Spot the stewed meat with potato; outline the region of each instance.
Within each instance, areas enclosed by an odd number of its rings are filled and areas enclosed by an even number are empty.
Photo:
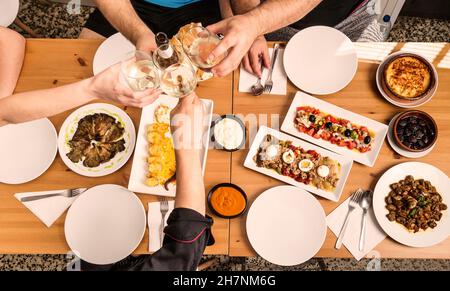
[[[407,175],[405,179],[390,185],[391,190],[385,200],[386,204],[386,208],[389,212],[386,217],[391,221],[395,221],[403,225],[410,231],[416,232],[430,228],[436,228],[437,222],[441,220],[443,213],[441,212],[447,209],[447,205],[443,203],[442,196],[438,193],[436,188],[430,182],[423,179],[419,179],[415,180],[413,176]]]

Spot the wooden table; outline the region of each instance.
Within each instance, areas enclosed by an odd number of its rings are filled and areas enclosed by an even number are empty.
[[[323,96],[324,100],[372,119],[388,124],[391,118],[397,113],[403,110],[388,103],[378,92],[375,82],[375,74],[378,64],[374,62],[360,61],[357,73],[350,85],[338,93],[328,96]],[[439,79],[439,89],[432,101],[419,108],[434,116],[439,128],[439,138],[433,151],[427,156],[418,160],[435,166],[450,175],[450,69],[438,69]],[[373,169],[355,162],[339,203],[333,202],[316,196],[328,214],[358,188],[373,189],[379,177],[388,169],[393,166],[411,160],[395,154],[386,141]],[[251,114],[280,114],[279,125],[281,124],[297,89],[289,82],[287,96],[266,95],[257,98],[237,91],[237,86],[240,74],[236,73],[234,77],[234,84],[233,113],[246,115]],[[232,154],[232,161],[231,178],[232,182],[242,187],[252,201],[266,189],[282,184],[281,182],[243,167],[243,162],[247,154],[247,150],[242,150]],[[396,258],[450,258],[450,238],[436,246],[428,248],[411,248],[397,243],[388,237],[375,248],[383,258],[389,257]],[[245,230],[245,216],[230,221],[230,246],[229,255],[234,256],[252,256],[256,254],[248,242]],[[328,228],[325,243],[317,255],[319,257],[353,257],[344,247],[339,251],[334,249],[336,237]],[[450,45],[447,43],[434,62],[435,66],[449,51]],[[277,124],[270,124],[270,115],[268,124],[276,128]],[[249,132],[257,133],[254,129],[249,128]]]
[[[31,191],[92,186],[100,184],[111,183],[127,186],[132,163],[131,159],[121,170],[109,176],[98,178],[86,178],[69,171],[58,156],[51,167],[44,175],[29,183],[15,186],[0,184],[0,253],[25,254],[63,254],[69,250],[64,238],[64,215],[50,228],[45,227],[35,216],[13,197],[13,193]],[[93,55],[101,42],[90,40],[29,40],[24,67],[17,88],[17,92],[53,87],[74,82],[91,76]],[[231,113],[244,114],[248,119],[250,114],[268,114],[268,123],[263,119],[261,123],[276,126],[277,119],[281,123],[292,99],[297,89],[289,83],[287,96],[262,95],[260,98],[237,92],[239,73],[235,72],[233,76],[221,79],[214,79],[200,84],[197,92],[201,97],[215,100],[214,113],[219,114]],[[382,122],[386,123],[398,112],[403,110],[388,104],[377,92],[374,79],[377,63],[361,61],[357,74],[349,86],[340,92],[331,96],[323,96],[324,100]],[[209,150],[205,181],[207,191],[217,183],[230,181],[239,185],[247,192],[251,202],[264,190],[282,183],[271,178],[249,170],[242,166],[248,150],[242,150],[232,154],[220,151]],[[450,173],[449,155],[450,151],[450,97],[450,70],[438,69],[440,81],[438,92],[431,102],[419,108],[433,115],[439,126],[439,139],[433,153],[419,160],[435,165],[446,173]],[[245,216],[230,221],[216,217],[213,231],[217,243],[205,251],[209,254],[229,254],[233,256],[251,256],[256,255],[245,236]],[[382,149],[375,166],[371,168],[355,163],[340,202],[358,187],[373,188],[377,180],[385,170],[392,166],[409,160],[394,153],[386,143]],[[382,257],[417,258],[450,258],[450,238],[435,247],[420,249],[405,247],[387,238],[376,249]],[[326,241],[317,256],[322,257],[352,257],[344,247],[339,251],[334,250],[335,236],[328,230]],[[131,117],[137,129],[141,110],[121,106]],[[340,204],[316,196],[328,214]],[[58,130],[70,112],[66,112],[50,119]],[[146,234],[136,253],[146,253],[148,243]],[[140,194],[139,196],[146,208],[147,202],[157,200],[154,196]],[[433,63],[437,64],[450,49],[448,43]],[[273,122],[269,121],[272,114],[281,115]],[[257,133],[253,127],[250,132]]]
[[[127,187],[132,163],[132,157],[125,166],[114,174],[98,178],[91,178],[83,177],[72,172],[68,169],[58,155],[49,170],[39,178],[31,182],[18,186],[0,184],[0,253],[30,254],[65,254],[69,249],[64,236],[64,225],[65,215],[59,218],[52,227],[48,228],[13,196],[13,193],[67,188],[86,187],[102,184],[117,184]],[[75,82],[92,76],[92,60],[100,42],[91,40],[33,40],[29,39],[27,45],[27,50],[25,62],[17,88],[17,92],[46,88]],[[224,114],[232,111],[232,76],[221,79],[214,79],[200,84],[197,91],[200,97],[214,100],[214,114]],[[230,154],[225,152],[209,150],[206,168],[205,184],[208,191],[215,184],[230,181]],[[216,240],[216,244],[207,248],[206,253],[211,254],[228,254],[229,220],[216,217],[212,231]],[[122,107],[129,115],[138,129],[141,109]],[[58,132],[63,122],[70,112],[66,112],[50,118]],[[146,232],[144,239],[136,251],[139,255],[148,251],[148,233]],[[158,200],[154,195],[138,195],[146,209],[148,202]]]

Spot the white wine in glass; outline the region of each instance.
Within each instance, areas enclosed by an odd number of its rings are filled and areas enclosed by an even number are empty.
[[[132,90],[137,91],[143,91],[148,89],[157,88],[159,85],[159,73],[153,63],[152,57],[144,52],[138,51],[134,51],[136,52],[129,53],[125,59],[122,63],[122,74],[127,83]]]
[[[193,67],[185,64],[174,64],[163,71],[160,84],[162,91],[166,94],[170,96],[181,98],[186,96],[193,92],[196,88],[197,84],[197,78]]]
[[[222,61],[226,57],[225,53],[211,60],[209,57],[212,51],[216,48],[220,41],[220,39],[217,35],[213,34],[205,28],[201,26],[195,26],[189,30],[183,39],[183,49],[195,66],[202,69],[202,70],[207,71]]]

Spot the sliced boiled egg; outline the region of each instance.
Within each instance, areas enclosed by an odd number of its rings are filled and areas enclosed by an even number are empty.
[[[295,155],[293,151],[291,150],[287,150],[289,151],[284,152],[282,156],[283,161],[286,163],[291,164],[295,159]]]
[[[314,167],[314,163],[310,160],[308,159],[304,159],[300,161],[298,167],[299,165],[299,169],[304,172],[308,172]]]
[[[321,177],[324,178],[328,176],[330,171],[329,167],[325,165],[320,165],[322,166],[319,166],[317,170],[317,174]]]

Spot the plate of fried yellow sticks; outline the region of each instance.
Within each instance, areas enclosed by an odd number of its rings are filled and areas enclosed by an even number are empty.
[[[137,139],[135,151],[128,189],[134,192],[154,195],[174,197],[176,192],[176,166],[175,155],[172,137],[170,130],[170,112],[177,104],[179,99],[165,95],[161,95],[155,102],[143,108]],[[203,145],[201,155],[202,170],[204,174],[206,162],[209,142],[209,134],[212,117],[213,107],[213,101],[206,99],[201,99],[204,105],[204,114],[205,118],[204,123]]]

